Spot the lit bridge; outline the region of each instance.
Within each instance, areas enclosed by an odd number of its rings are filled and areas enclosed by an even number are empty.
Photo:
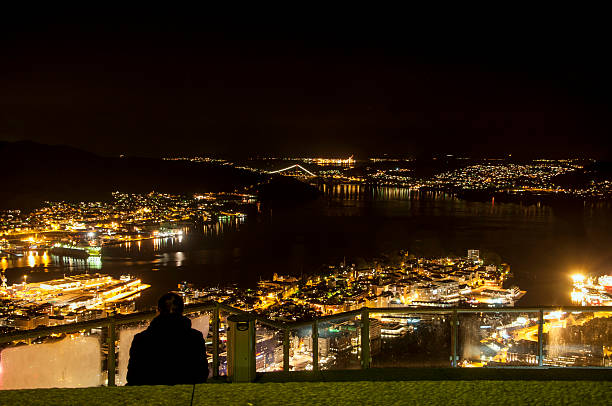
[[[316,177],[317,175],[298,164],[297,164],[275,171],[270,171],[269,174],[279,174],[287,176],[302,177]]]

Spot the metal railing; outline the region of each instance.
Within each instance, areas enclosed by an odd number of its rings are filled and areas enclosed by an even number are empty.
[[[364,307],[357,310],[323,316],[311,321],[289,323],[276,321],[220,303],[211,301],[198,304],[185,305],[185,314],[200,312],[211,312],[210,327],[212,334],[212,369],[214,377],[218,377],[220,364],[220,311],[232,314],[249,314],[257,322],[282,332],[283,361],[282,371],[290,372],[290,331],[310,326],[312,342],[312,366],[314,371],[319,370],[319,327],[321,323],[344,318],[355,317],[360,319],[360,345],[359,360],[361,369],[371,368],[372,360],[370,349],[370,315],[415,314],[421,315],[425,314],[450,317],[450,367],[457,368],[459,359],[458,348],[459,314],[512,313],[537,313],[537,337],[537,364],[530,368],[544,368],[544,352],[543,333],[546,313],[561,311],[566,312],[612,312],[612,308],[589,306],[566,306],[528,307],[456,308],[406,307],[372,308]],[[114,315],[104,318],[55,326],[16,331],[0,335],[0,345],[18,341],[29,342],[33,339],[64,333],[68,334],[99,327],[107,328],[107,336],[108,354],[106,359],[108,372],[107,386],[116,386],[117,328],[132,323],[143,322],[154,318],[156,314],[153,310],[125,315]]]

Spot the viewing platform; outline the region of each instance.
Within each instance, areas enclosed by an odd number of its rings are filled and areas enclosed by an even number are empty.
[[[209,384],[196,385],[193,404],[357,404],[430,403],[508,404],[512,402],[537,404],[598,402],[604,404],[612,386],[611,340],[607,332],[612,321],[612,310],[604,307],[470,308],[366,308],[322,317],[309,321],[287,323],[271,320],[214,302],[186,305],[185,314],[191,318],[192,326],[205,334],[210,368]],[[0,400],[2,404],[52,404],[57,403],[88,404],[146,402],[152,404],[189,403],[193,386],[111,388],[124,385],[129,351],[133,335],[145,328],[156,313],[142,312],[30,330],[22,330],[0,335]],[[228,334],[230,314],[248,316],[254,326],[249,330],[254,372],[248,383],[225,383],[233,381],[228,355],[232,346],[232,335]]]

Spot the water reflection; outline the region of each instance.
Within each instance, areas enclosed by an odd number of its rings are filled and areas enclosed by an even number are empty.
[[[47,272],[62,269],[70,271],[87,271],[92,270],[96,271],[102,269],[102,261],[101,257],[90,257],[86,259],[65,257],[53,255],[46,251],[28,251],[22,256],[2,257],[0,260],[0,268],[2,272],[13,269],[24,269],[30,272]],[[10,279],[14,282],[15,275],[13,274]]]
[[[410,200],[414,198],[418,198],[423,192],[414,189],[403,187],[389,187],[365,185],[347,184],[328,185],[324,184],[319,186],[319,190],[327,197],[336,198],[344,200]],[[457,199],[452,195],[446,193],[426,192],[431,193],[431,197],[450,199]]]
[[[27,260],[28,266],[33,267],[36,265],[36,259],[34,258],[34,254],[33,252],[29,252],[27,258]]]
[[[36,268],[41,267],[45,268],[53,265],[53,260],[46,250],[44,251],[26,251],[23,256],[14,256],[2,257],[0,260],[0,267],[3,271],[10,268]]]
[[[102,257],[97,257],[91,256],[86,259],[79,258],[75,258],[63,257],[52,256],[55,262],[62,266],[62,267],[67,268],[70,270],[84,271],[89,270],[98,270],[102,269]]]
[[[417,210],[422,208],[438,210],[434,214],[471,215],[490,215],[494,216],[501,215],[521,215],[527,217],[548,217],[553,213],[550,206],[538,203],[534,204],[512,203],[496,203],[494,198],[487,202],[468,201],[461,199],[450,193],[438,191],[423,191],[406,187],[377,186],[352,184],[339,184],[331,185],[321,184],[319,189],[325,197],[334,202],[354,201],[359,203],[380,202],[392,202],[403,203],[401,208]],[[600,207],[599,203],[593,205],[588,210],[592,211],[595,206]]]
[[[213,223],[190,227],[181,228],[182,234],[174,236],[153,238],[140,240],[133,242],[128,241],[120,244],[105,247],[103,255],[108,258],[147,258],[154,259],[153,263],[163,266],[170,264],[177,266],[182,266],[187,256],[183,251],[192,251],[200,247],[208,241],[214,241],[228,232],[237,232],[245,222],[245,217],[228,217]]]
[[[128,242],[103,248],[102,258],[79,259],[61,258],[40,252],[18,258],[0,258],[0,267],[7,272],[9,283],[21,282],[23,272],[11,268],[56,271],[58,277],[72,270],[98,270],[118,277],[127,273],[136,275],[153,287],[142,295],[145,306],[154,305],[157,296],[176,287],[177,283],[187,280],[200,287],[238,283],[245,286],[255,286],[259,279],[272,277],[273,273],[298,275],[318,272],[322,264],[338,263],[344,258],[365,261],[383,253],[406,248],[409,252],[437,255],[444,253],[464,254],[467,249],[479,249],[510,264],[515,283],[528,292],[520,305],[558,305],[570,303],[571,281],[569,277],[573,269],[584,269],[589,272],[602,272],[608,269],[612,259],[609,248],[612,244],[612,212],[610,204],[596,204],[559,206],[499,202],[491,200],[483,202],[466,201],[445,193],[425,192],[398,187],[376,187],[360,185],[321,185],[324,197],[301,205],[271,210],[262,203],[259,214],[248,219],[229,217],[214,223],[197,225],[186,230],[182,236]]]

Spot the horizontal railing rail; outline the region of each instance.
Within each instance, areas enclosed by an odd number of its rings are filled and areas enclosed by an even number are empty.
[[[548,312],[556,311],[575,312],[612,312],[612,307],[608,308],[601,306],[548,306],[526,307],[498,307],[476,308],[462,308],[458,307],[444,308],[420,307],[412,307],[406,306],[402,307],[372,308],[368,306],[369,313],[391,313],[395,312],[404,313],[426,313],[447,314],[455,312],[460,313],[494,313],[498,312],[505,313],[520,313],[537,312],[541,310]]]
[[[289,337],[291,330],[302,329],[308,326],[311,330],[313,370],[318,371],[319,327],[321,323],[337,320],[360,317],[361,323],[360,344],[361,350],[359,354],[361,368],[370,368],[372,361],[370,353],[370,314],[426,314],[450,316],[451,342],[450,367],[458,367],[458,336],[459,314],[501,313],[538,313],[538,346],[537,365],[528,368],[543,368],[543,336],[544,314],[548,312],[612,312],[612,308],[597,306],[560,306],[457,308],[409,307],[411,306],[378,308],[363,307],[355,310],[321,316],[314,320],[289,322],[272,320],[256,314],[213,301],[185,305],[185,314],[211,311],[210,327],[212,335],[213,376],[219,376],[219,344],[220,312],[250,315],[254,321],[283,332],[283,371],[290,371],[289,352]],[[30,340],[57,334],[67,334],[95,328],[108,328],[108,386],[115,386],[116,352],[109,349],[115,347],[118,336],[116,327],[128,324],[141,322],[153,319],[157,313],[153,310],[122,315],[113,315],[103,318],[34,329],[14,331],[0,335],[0,345],[18,341]]]
[[[543,311],[548,312],[558,311],[571,312],[612,312],[612,308],[608,309],[601,306],[550,306],[528,307],[502,307],[480,308],[447,308],[413,307],[407,306],[403,307],[393,307],[379,308],[365,307],[355,310],[317,317],[319,322],[344,318],[361,315],[366,308],[369,314],[387,314],[402,313],[425,314],[451,314],[455,312],[459,314],[474,313],[526,313]],[[67,333],[97,327],[107,327],[113,318],[116,325],[120,325],[152,319],[156,316],[156,311],[144,311],[122,315],[113,315],[103,318],[27,330],[21,330],[0,334],[0,344],[24,339],[41,337],[53,334]],[[312,325],[313,320],[289,322],[272,320],[256,314],[216,302],[212,301],[199,304],[190,304],[185,306],[185,313],[190,313],[217,309],[233,314],[240,314],[251,315],[256,321],[277,329],[294,329]]]

